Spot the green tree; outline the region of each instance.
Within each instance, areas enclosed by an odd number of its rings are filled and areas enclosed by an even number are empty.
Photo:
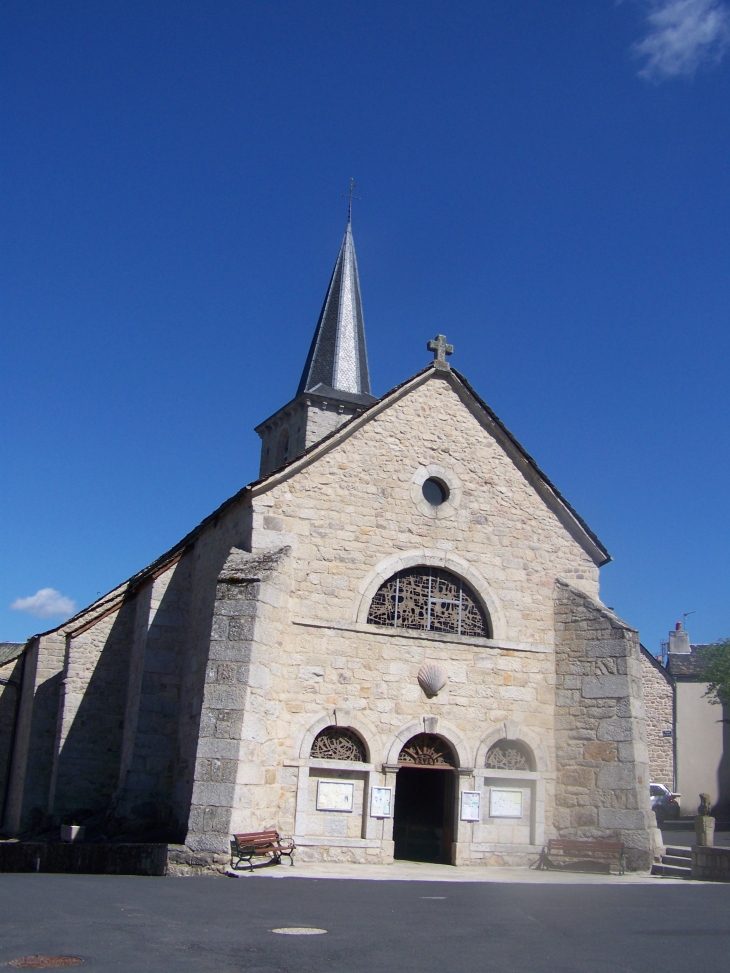
[[[702,651],[700,677],[709,683],[705,694],[712,703],[730,707],[730,638],[706,646]]]

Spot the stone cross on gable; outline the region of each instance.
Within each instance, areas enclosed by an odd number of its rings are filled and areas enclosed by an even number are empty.
[[[446,357],[452,354],[454,350],[453,345],[446,343],[446,337],[440,334],[434,339],[429,341],[427,345],[428,350],[434,352],[434,367],[442,369],[448,369],[450,367],[446,361]]]

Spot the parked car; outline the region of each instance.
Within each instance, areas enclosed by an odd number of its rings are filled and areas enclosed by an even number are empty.
[[[651,805],[656,817],[657,825],[661,827],[664,822],[668,820],[677,820],[680,816],[680,805],[676,798],[681,796],[670,791],[664,784],[650,784]]]

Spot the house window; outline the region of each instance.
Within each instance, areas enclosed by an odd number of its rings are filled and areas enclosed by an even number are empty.
[[[458,577],[446,571],[425,566],[420,566],[399,572],[383,584],[373,598],[366,621],[373,625],[422,630],[490,638],[489,621],[474,592]]]

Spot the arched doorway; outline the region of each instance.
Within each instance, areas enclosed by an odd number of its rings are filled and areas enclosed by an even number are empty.
[[[394,814],[394,857],[398,859],[448,864],[452,863],[452,850],[455,803],[454,799],[456,756],[450,745],[441,737],[426,733],[413,736],[401,749],[398,760],[399,768],[397,775]]]

